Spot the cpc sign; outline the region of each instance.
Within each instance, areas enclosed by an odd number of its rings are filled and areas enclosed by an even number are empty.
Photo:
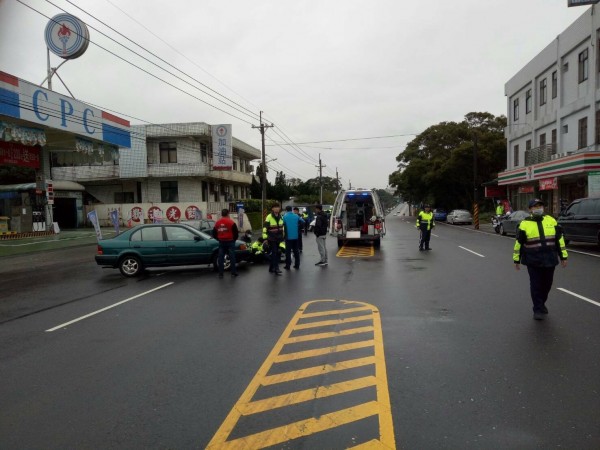
[[[89,32],[86,24],[76,17],[69,14],[59,14],[50,19],[45,30],[45,39],[48,49],[58,56],[65,59],[75,59],[82,55],[86,50],[89,44]]]

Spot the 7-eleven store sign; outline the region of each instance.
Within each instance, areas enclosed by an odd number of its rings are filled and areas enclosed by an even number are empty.
[[[530,166],[523,167],[499,173],[498,185],[510,185],[553,177],[558,177],[566,175],[587,173],[588,171],[600,170],[600,153],[581,153]]]

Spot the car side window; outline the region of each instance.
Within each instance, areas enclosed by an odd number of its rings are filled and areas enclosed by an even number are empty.
[[[580,207],[580,203],[579,202],[571,205],[567,210],[565,214],[566,215],[574,215],[579,214]]]
[[[142,231],[140,230],[133,232],[130,238],[130,241],[138,242],[142,240]]]
[[[142,241],[161,241],[163,240],[162,231],[162,227],[158,226],[154,226],[156,227],[151,227],[145,228],[141,230],[142,237]]]
[[[579,209],[578,214],[587,216],[592,215],[596,214],[595,213],[594,201],[590,199],[591,200],[586,200],[579,203]]]
[[[165,229],[167,237],[167,240],[172,241],[192,241],[196,235],[189,230],[179,227],[166,227]]]

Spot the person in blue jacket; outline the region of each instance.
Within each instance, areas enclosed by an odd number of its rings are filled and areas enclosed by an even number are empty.
[[[286,256],[284,269],[290,270],[291,262],[291,255],[293,252],[294,258],[294,268],[299,269],[300,265],[299,242],[299,235],[301,228],[304,223],[303,219],[299,217],[299,215],[294,213],[291,206],[286,206],[286,212],[283,217],[284,226],[285,246],[286,250],[285,251]]]

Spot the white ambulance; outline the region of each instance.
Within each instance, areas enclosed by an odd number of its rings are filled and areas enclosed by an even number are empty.
[[[381,239],[386,234],[385,223],[385,212],[376,190],[357,189],[353,190],[343,190],[339,192],[332,209],[330,220],[330,234],[337,237],[339,248],[349,241],[372,242],[377,249],[380,245]]]

